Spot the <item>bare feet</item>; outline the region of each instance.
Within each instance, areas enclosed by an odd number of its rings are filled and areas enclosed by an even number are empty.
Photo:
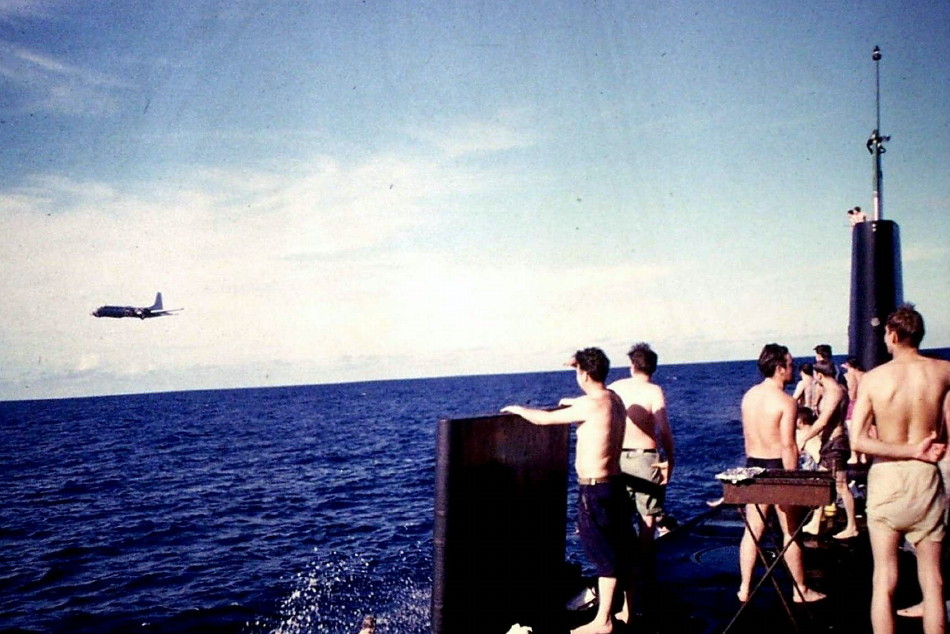
[[[793,601],[796,603],[809,603],[819,601],[825,599],[826,595],[824,594],[809,588],[804,588],[801,592],[797,591],[793,591]]]
[[[922,618],[923,614],[923,604],[922,602],[915,605],[897,610],[897,615],[902,617],[911,618]]]
[[[612,634],[613,630],[613,625],[612,621],[608,621],[606,624],[593,622],[587,624],[571,631],[571,634]]]
[[[737,597],[740,603],[745,603],[748,599],[748,589],[740,589],[737,593]]]
[[[841,540],[850,539],[858,536],[860,534],[856,528],[845,528],[840,532],[833,535],[833,539]]]
[[[614,614],[615,620],[627,626],[630,622],[630,612],[629,608],[624,601],[624,607],[618,612]]]
[[[820,531],[821,525],[821,517],[819,511],[815,511],[811,519],[802,529],[803,532],[812,535],[818,535]]]

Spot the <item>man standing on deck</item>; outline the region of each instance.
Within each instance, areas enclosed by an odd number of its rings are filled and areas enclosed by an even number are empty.
[[[757,364],[765,380],[746,391],[741,404],[741,414],[748,467],[795,470],[798,464],[798,453],[795,438],[797,402],[785,392],[784,387],[794,379],[794,363],[787,347],[771,343],[764,346]],[[798,603],[816,601],[824,598],[823,594],[807,587],[800,544],[792,541],[792,526],[797,524],[800,508],[779,506],[775,510],[788,548],[784,557],[796,587],[793,593],[793,601]],[[747,601],[756,560],[756,542],[761,538],[764,528],[763,519],[772,505],[749,505],[746,509],[748,524],[740,544],[740,587],[736,595],[741,602]]]
[[[874,563],[871,621],[875,634],[894,632],[893,597],[898,577],[898,550],[903,536],[915,546],[919,581],[923,596],[923,628],[927,634],[944,633],[946,616],[944,609],[940,560],[946,520],[947,500],[937,465],[946,448],[946,426],[950,416],[950,362],[920,356],[919,347],[925,332],[923,318],[911,305],[903,305],[892,313],[886,321],[884,341],[892,360],[868,372],[861,381],[853,414],[854,437],[852,441],[855,451],[875,456],[868,474],[867,495],[867,521]],[[872,424],[876,425],[878,438],[872,438],[869,433]]]
[[[639,540],[644,564],[645,590],[649,590],[653,584],[655,575],[654,534],[657,517],[662,514],[666,487],[674,466],[674,443],[668,419],[664,392],[660,386],[651,381],[657,367],[658,356],[647,343],[636,343],[628,353],[631,365],[631,377],[612,382],[608,388],[622,398],[626,411],[626,417],[623,446],[620,458],[621,477],[627,491],[637,510]],[[645,600],[644,607],[652,604],[651,600]]]
[[[837,371],[833,363],[826,360],[815,362],[814,371],[822,390],[819,415],[809,431],[797,442],[803,450],[805,443],[813,437],[820,436],[821,441],[820,456],[820,467],[831,472],[835,479],[837,494],[842,500],[846,516],[846,525],[843,530],[833,535],[833,539],[849,539],[858,536],[854,497],[848,485],[847,476],[847,464],[851,451],[845,420],[849,401],[845,388],[834,379]],[[811,534],[818,535],[822,513],[822,508],[817,508],[814,513],[812,520],[803,530]]]
[[[569,364],[575,368],[577,383],[584,393],[582,397],[561,400],[564,408],[552,411],[513,406],[503,407],[502,412],[516,414],[537,425],[568,424],[577,423],[575,466],[579,482],[578,503],[578,527],[583,548],[597,570],[599,603],[597,614],[591,622],[575,630],[571,634],[610,634],[613,630],[613,597],[620,581],[624,582],[625,603],[629,605],[632,598],[627,580],[632,566],[630,551],[633,541],[629,503],[620,480],[619,457],[623,439],[625,419],[624,407],[621,398],[604,386],[609,369],[609,360],[599,348],[587,348],[576,352]]]

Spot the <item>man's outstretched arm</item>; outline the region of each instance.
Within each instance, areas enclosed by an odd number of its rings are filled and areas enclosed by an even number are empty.
[[[551,425],[576,423],[585,420],[585,414],[582,399],[572,399],[571,404],[563,408],[552,410],[546,410],[514,405],[505,406],[500,412],[514,414],[520,416],[531,423],[537,425]]]

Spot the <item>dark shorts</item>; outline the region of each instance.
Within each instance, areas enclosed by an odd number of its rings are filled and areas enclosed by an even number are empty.
[[[580,485],[578,495],[578,526],[581,543],[587,556],[592,564],[598,577],[610,577],[622,580],[628,576],[633,563],[633,548],[637,542],[632,529],[631,505],[619,478],[612,478],[609,482],[590,485]]]
[[[784,464],[781,458],[767,459],[751,457],[747,457],[746,467],[758,467],[773,470],[784,470]]]
[[[819,453],[820,457],[820,466],[833,472],[843,471],[847,469],[847,462],[851,452],[849,438],[845,433],[839,433],[839,435],[828,440],[821,448]]]

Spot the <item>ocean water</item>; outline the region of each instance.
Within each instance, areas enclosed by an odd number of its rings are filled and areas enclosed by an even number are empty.
[[[382,633],[428,633],[431,589],[435,424],[439,419],[489,414],[510,403],[551,406],[562,396],[578,394],[572,371],[558,372],[253,389],[200,391],[59,400],[0,402],[0,632],[129,632],[158,633],[223,632],[295,634],[355,632],[364,613],[376,614]],[[742,393],[760,379],[753,361],[662,366],[655,378],[666,389],[677,448],[677,465],[668,493],[667,511],[680,520],[701,513],[722,489],[712,476],[743,461],[739,405]],[[568,558],[584,563],[569,520]],[[624,377],[625,370],[613,370],[610,379]]]

